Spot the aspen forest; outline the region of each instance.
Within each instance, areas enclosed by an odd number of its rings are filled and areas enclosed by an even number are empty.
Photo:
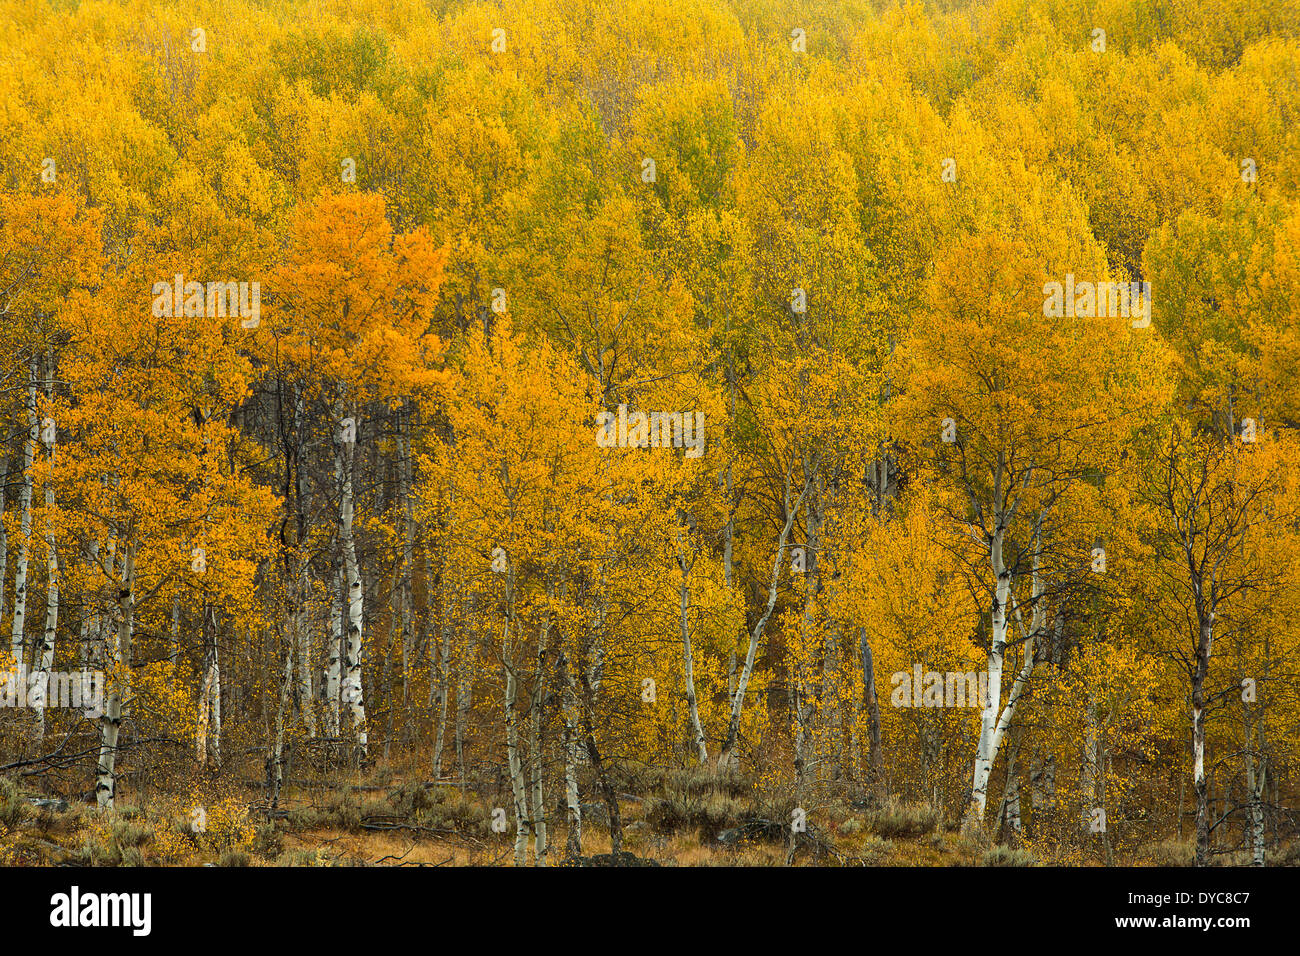
[[[0,867],[270,866],[1242,867],[1300,865],[1300,2],[1278,0],[0,0]]]

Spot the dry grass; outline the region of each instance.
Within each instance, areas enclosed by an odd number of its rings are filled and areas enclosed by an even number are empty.
[[[166,866],[211,864],[221,866],[512,866],[515,828],[495,834],[489,826],[496,798],[451,786],[428,786],[387,767],[387,788],[353,774],[329,781],[332,790],[309,785],[284,787],[278,816],[272,818],[231,797],[221,813],[209,811],[214,832],[197,836],[188,825],[187,803],[121,790],[118,812],[101,815],[95,808],[77,804],[62,812],[33,809],[11,781],[0,779],[0,863],[10,865]],[[681,769],[642,778],[644,797],[623,802],[624,851],[662,866],[782,866],[786,863],[787,843],[763,830],[767,823],[788,819],[787,796],[761,793],[739,777]],[[1086,847],[1062,848],[1024,839],[1009,848],[944,830],[939,814],[927,805],[891,801],[862,813],[832,800],[809,815],[818,820],[818,838],[833,846],[845,863],[878,866],[952,866],[1100,865]],[[1118,857],[1116,862],[1160,867],[1192,863],[1191,843],[1167,840]],[[581,854],[586,859],[610,852],[608,827],[584,820]],[[548,825],[549,865],[564,863],[568,834],[562,816]],[[1300,865],[1300,843],[1269,854],[1271,865]],[[835,858],[801,853],[796,864],[835,864]],[[1222,855],[1214,861],[1221,865],[1249,862]],[[726,830],[743,832],[743,838],[717,839]]]

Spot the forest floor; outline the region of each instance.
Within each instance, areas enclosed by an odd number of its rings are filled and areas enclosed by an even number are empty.
[[[265,791],[248,777],[203,782],[203,797],[177,798],[157,789],[120,789],[117,811],[102,814],[88,804],[41,799],[0,777],[0,865],[437,866],[505,866],[513,863],[515,834],[510,799],[499,787],[462,787],[450,781],[403,780],[387,769],[367,776],[335,773],[329,780],[295,780],[285,783],[275,810],[255,800]],[[965,836],[926,805],[862,800],[828,801],[805,809],[807,821],[790,854],[792,799],[763,794],[741,777],[672,770],[639,782],[639,792],[621,794],[624,862],[650,866],[778,866],[783,865],[970,866],[1103,865],[1106,859],[1098,846],[1015,836],[1004,845]],[[566,860],[567,827],[562,823],[548,825],[549,864],[609,865],[610,840],[604,804],[585,803],[580,859]],[[1131,865],[1188,865],[1192,859],[1192,843],[1174,839],[1114,849],[1113,862]],[[1274,854],[1273,864],[1300,864],[1300,847],[1293,845]],[[1247,863],[1243,854],[1226,852],[1217,861],[1227,865]],[[555,806],[547,819],[564,821],[564,807]],[[528,863],[535,863],[530,833]]]

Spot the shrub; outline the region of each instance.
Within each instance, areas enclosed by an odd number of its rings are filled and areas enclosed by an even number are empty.
[[[901,803],[891,799],[878,809],[868,812],[865,821],[870,830],[879,836],[890,839],[918,837],[933,832],[939,824],[939,813],[934,807],[924,803]]]
[[[276,867],[312,867],[327,866],[328,862],[323,859],[319,850],[306,850],[298,849],[284,852],[275,861]]]
[[[7,832],[11,832],[17,829],[29,814],[30,808],[20,795],[16,783],[7,778],[0,778],[0,827]]]
[[[1037,861],[1031,852],[1021,849],[1016,849],[1004,846],[996,846],[985,852],[981,860],[981,865],[995,867],[1014,867],[1035,866]]]
[[[264,859],[272,860],[278,857],[283,851],[283,837],[279,830],[274,823],[268,822],[257,827],[253,839],[252,848],[255,853]]]
[[[1189,866],[1193,864],[1195,856],[1194,844],[1187,842],[1181,842],[1174,840],[1167,840],[1160,843],[1154,844],[1148,848],[1147,855],[1153,864],[1157,866]]]

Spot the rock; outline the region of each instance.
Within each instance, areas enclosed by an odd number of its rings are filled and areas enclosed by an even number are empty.
[[[29,797],[28,802],[33,806],[39,809],[48,810],[55,812],[66,812],[69,806],[67,801],[63,799],[41,798]]]
[[[746,840],[764,840],[777,842],[785,838],[785,828],[782,824],[775,821],[761,820],[754,820],[733,828],[726,829],[718,833],[718,841],[729,846],[735,846]]]
[[[641,858],[630,852],[622,851],[617,858],[612,854],[603,854],[586,857],[579,857],[574,860],[570,861],[569,865],[588,867],[657,867],[662,866],[658,861],[650,858]]]

